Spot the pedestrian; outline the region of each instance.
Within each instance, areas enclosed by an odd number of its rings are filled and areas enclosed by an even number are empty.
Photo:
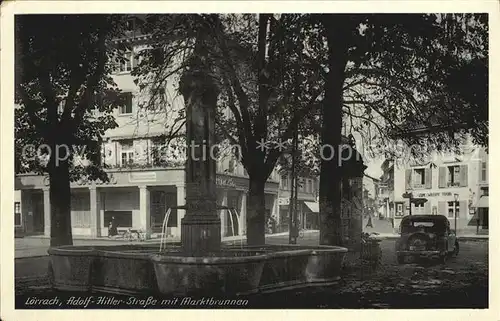
[[[117,225],[114,215],[109,223],[108,230],[108,237],[110,237],[118,235],[117,226]]]

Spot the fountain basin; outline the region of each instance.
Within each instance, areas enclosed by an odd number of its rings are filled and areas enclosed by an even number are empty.
[[[93,290],[101,292],[120,294],[134,294],[139,292],[156,291],[156,287],[157,283],[150,258],[150,254],[156,250],[146,248],[141,250],[120,251],[118,250],[99,250],[95,259],[93,269]]]
[[[268,259],[264,267],[263,273],[259,287],[261,291],[271,291],[294,287],[308,286],[318,284],[322,285],[335,283],[339,281],[341,272],[342,262],[347,252],[346,248],[331,246],[273,245],[267,245],[264,247],[249,247],[251,248],[264,250],[268,252]]]
[[[94,248],[90,247],[61,246],[56,248],[50,248],[48,251],[50,258],[49,273],[53,286],[58,289],[64,291],[81,291],[85,292],[90,290],[92,286],[91,275],[92,268],[96,255]]]
[[[339,281],[342,261],[347,252],[347,248],[324,246],[277,245],[253,246],[231,246],[223,247],[220,252],[208,254],[202,257],[190,257],[181,252],[180,246],[169,245],[166,251],[159,253],[158,245],[97,246],[93,247],[69,246],[50,249],[53,288],[64,291],[92,291],[108,293],[125,294],[158,293],[164,295],[230,295],[272,291],[299,286],[321,285]]]
[[[151,257],[153,261],[157,279],[159,291],[163,294],[174,295],[217,295],[247,293],[257,292],[265,260],[267,257],[262,253],[257,252],[241,254],[222,251],[215,256],[196,257],[174,256],[163,254],[156,254]]]

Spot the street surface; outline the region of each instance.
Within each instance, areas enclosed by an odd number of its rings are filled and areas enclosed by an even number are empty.
[[[261,308],[488,308],[488,240],[462,240],[458,257],[449,259],[445,265],[432,262],[409,263],[402,265],[397,264],[395,254],[395,239],[381,240],[382,256],[381,266],[375,270],[365,269],[347,269],[340,284],[335,286],[289,290],[270,294],[262,294],[249,297],[250,307]],[[42,277],[46,272],[48,256],[16,259],[15,277]],[[30,240],[23,242],[16,239],[16,257],[29,252],[38,251],[35,245],[46,253],[46,244]],[[298,243],[304,245],[317,245],[319,241],[319,232],[306,232],[303,238],[299,238]],[[288,235],[269,236],[265,241],[269,244],[288,244]],[[114,243],[123,244],[123,241],[104,241],[82,240],[74,244],[110,244]],[[354,261],[351,257],[347,265]],[[232,243],[239,244],[240,240]]]
[[[422,262],[399,265],[396,260],[395,251],[395,240],[382,240],[380,244],[382,251],[382,259],[381,266],[374,271],[363,270],[345,274],[339,286],[317,288],[289,291],[285,294],[265,295],[261,297],[261,305],[290,306],[298,308],[312,307],[317,308],[488,308],[488,240],[474,240],[462,241],[459,256],[449,259],[445,265],[434,262]],[[298,244],[309,245],[318,244],[318,233],[312,233],[299,240]],[[273,237],[266,241],[271,244],[279,244],[287,241],[288,237]]]

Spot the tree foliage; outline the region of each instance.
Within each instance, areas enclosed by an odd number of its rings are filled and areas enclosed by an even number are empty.
[[[15,110],[16,173],[29,172],[45,173],[49,172],[48,148],[39,148],[43,143],[52,149],[54,143],[68,146],[70,153],[68,158],[70,162],[75,158],[75,150],[80,158],[71,169],[71,180],[76,180],[81,175],[88,175],[94,178],[107,179],[101,168],[101,153],[102,137],[105,131],[116,126],[112,113],[113,109],[123,103],[120,98],[119,91],[109,75],[111,66],[108,62],[121,50],[110,41],[119,35],[120,18],[115,16],[93,15],[21,15],[16,17],[16,77],[15,98],[17,106]],[[35,157],[38,149],[40,155],[46,157]],[[51,157],[55,157],[55,151],[51,150]]]

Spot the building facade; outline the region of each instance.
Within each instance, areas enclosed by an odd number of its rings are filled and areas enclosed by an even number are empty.
[[[297,198],[297,210],[298,214],[297,215],[299,222],[299,227],[303,229],[319,229],[319,204],[317,199],[319,192],[319,179],[316,177],[300,177],[299,180]],[[277,231],[282,232],[289,231],[290,209],[290,203],[292,179],[291,174],[285,174],[280,176],[279,203],[279,214],[277,218]]]
[[[385,159],[381,166],[382,174],[378,187],[379,191],[378,193],[379,197],[379,212],[382,216],[394,220],[394,161],[390,159]]]
[[[398,228],[402,217],[410,214],[434,214],[445,215],[450,221],[452,227],[456,226],[458,233],[465,231],[470,232],[488,232],[488,155],[483,148],[475,146],[465,147],[460,155],[452,153],[444,154],[436,153],[425,162],[408,162],[401,164],[387,164],[386,176],[389,187],[391,180],[391,171],[394,171],[393,190],[392,194],[387,188],[386,195],[386,204],[391,213],[395,223],[395,228]],[[411,192],[412,203],[408,197]]]
[[[134,35],[132,49],[123,61],[114,63],[113,79],[122,92],[125,104],[115,110],[113,115],[118,127],[107,131],[104,136],[105,143],[102,147],[103,164],[110,178],[109,182],[89,182],[84,179],[71,183],[71,211],[72,231],[74,236],[104,237],[108,235],[108,227],[112,217],[118,225],[118,230],[140,230],[154,237],[162,232],[163,220],[168,217],[166,236],[180,238],[180,223],[185,210],[173,208],[185,204],[184,159],[185,153],[180,145],[171,144],[165,147],[165,140],[161,138],[167,126],[173,126],[178,111],[184,107],[183,97],[177,94],[176,85],[179,81],[174,76],[166,89],[169,99],[168,106],[154,110],[143,107],[149,98],[134,82],[131,71],[139,62],[137,53],[148,47],[149,37],[141,35]],[[222,236],[241,235],[246,234],[246,210],[248,187],[248,176],[242,164],[229,155],[217,159],[217,203],[222,206],[228,206],[231,210],[220,210]],[[50,209],[48,177],[32,174],[17,175],[15,180],[16,198],[14,205],[16,232],[24,234],[39,234],[50,235]],[[273,171],[265,186],[266,210],[278,218],[279,176]],[[86,161],[75,156],[76,163]]]

